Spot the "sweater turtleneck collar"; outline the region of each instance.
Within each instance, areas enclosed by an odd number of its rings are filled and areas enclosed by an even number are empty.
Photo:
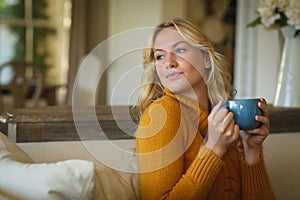
[[[191,117],[191,121],[192,120],[200,125],[199,126],[198,128],[203,137],[204,137],[207,131],[208,126],[208,122],[207,120],[209,113],[209,112],[196,101],[188,97],[182,95],[178,95],[171,92],[165,89],[164,90],[165,95],[175,99],[189,109],[189,117]]]

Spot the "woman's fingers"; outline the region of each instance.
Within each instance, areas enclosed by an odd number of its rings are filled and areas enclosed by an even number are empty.
[[[216,125],[222,122],[224,119],[228,112],[228,110],[226,109],[220,109],[223,104],[223,101],[219,101],[219,103],[214,107],[209,116],[209,121],[212,123]]]
[[[239,127],[236,123],[235,125],[234,117],[233,113],[229,112],[225,119],[224,120],[224,135],[226,135],[231,142],[234,142],[237,138],[238,140],[239,132]]]
[[[222,130],[223,132],[230,131],[230,132],[234,130],[234,124],[235,126],[234,118],[234,114],[232,112],[228,112],[226,116],[223,121],[223,125]]]
[[[268,129],[269,129],[270,123],[269,118],[264,116],[256,116],[255,119],[261,123],[261,124],[260,128],[264,128],[264,127]]]
[[[210,114],[212,116],[213,116],[220,111],[221,106],[223,105],[223,101],[221,99],[218,103],[217,105],[216,103],[216,107],[215,105]]]
[[[268,117],[269,115],[268,108],[267,107],[267,103],[265,99],[264,98],[260,98],[260,103],[259,101],[258,106],[263,112],[263,116]]]
[[[255,134],[265,135],[267,136],[269,132],[270,122],[269,117],[268,119],[269,113],[266,100],[264,98],[260,98],[260,102],[258,104],[259,108],[263,111],[263,115],[261,116],[256,115],[255,119],[261,123],[261,126],[258,128],[253,130]]]

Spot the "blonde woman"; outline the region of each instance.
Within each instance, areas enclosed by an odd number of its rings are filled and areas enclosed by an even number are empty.
[[[269,122],[266,102],[262,97],[258,105],[263,111],[263,116],[256,116],[256,120],[260,121],[262,125],[258,128],[247,132],[241,131],[235,123],[233,114],[226,109],[219,109],[225,99],[231,99],[232,90],[228,65],[224,58],[214,50],[213,46],[206,36],[199,31],[194,25],[183,19],[176,18],[158,25],[149,41],[148,47],[144,51],[144,66],[143,83],[137,107],[141,114],[136,143],[137,147],[137,158],[139,170],[139,191],[141,199],[227,199],[275,199],[265,167],[262,152],[262,144],[269,132]]]

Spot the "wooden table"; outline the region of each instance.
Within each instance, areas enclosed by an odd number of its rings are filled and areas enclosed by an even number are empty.
[[[10,112],[2,114],[0,118],[1,123],[0,124],[1,131],[7,134],[10,139],[17,142],[29,142],[52,141],[70,141],[95,139],[99,139],[99,131],[93,122],[91,114],[87,113],[83,109],[76,114],[82,119],[76,121],[77,130],[74,121],[72,107],[51,107],[36,108],[34,109],[17,109]],[[96,116],[95,117],[102,129],[102,135],[110,139],[127,139],[132,138],[137,126],[136,113],[127,106],[97,106],[95,109]],[[269,106],[271,126],[270,129],[271,134],[286,132],[300,132],[300,108],[295,109],[277,108]],[[84,135],[78,133],[79,128],[84,133]],[[122,129],[117,125],[122,124]]]
[[[292,132],[300,132],[300,108],[284,108],[269,106],[270,129],[270,132],[273,133]]]
[[[95,129],[95,122],[91,118],[91,114],[86,112],[84,108],[79,111],[78,115],[81,119],[74,124],[73,112],[71,107],[53,106],[45,107],[30,109],[16,109],[11,111],[0,116],[1,131],[7,135],[12,140],[18,142],[29,142],[52,141],[75,141],[82,140],[105,139],[105,137],[112,139],[126,139],[133,138],[133,135],[136,129],[136,120],[133,120],[133,114],[128,106],[114,106],[114,111],[112,112],[111,106],[97,106],[95,109],[96,115],[95,117],[98,122]],[[83,134],[78,134],[78,129],[82,130]],[[98,130],[99,124],[103,131]],[[117,124],[121,124],[121,129]]]

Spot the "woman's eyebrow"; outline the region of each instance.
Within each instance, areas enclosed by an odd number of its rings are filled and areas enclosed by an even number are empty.
[[[184,41],[179,41],[172,45],[173,49],[174,48],[183,43],[189,45],[189,43],[187,43],[187,42],[183,40]]]
[[[184,44],[190,45],[189,44],[189,43],[183,40],[181,41],[179,41],[175,43],[171,46],[173,49],[177,47],[178,46],[183,43]],[[156,51],[162,52],[166,50],[159,48],[154,48],[153,52],[158,52]]]
[[[153,52],[157,52],[157,51],[161,52],[165,50],[161,49],[157,48],[158,49],[154,49]]]

